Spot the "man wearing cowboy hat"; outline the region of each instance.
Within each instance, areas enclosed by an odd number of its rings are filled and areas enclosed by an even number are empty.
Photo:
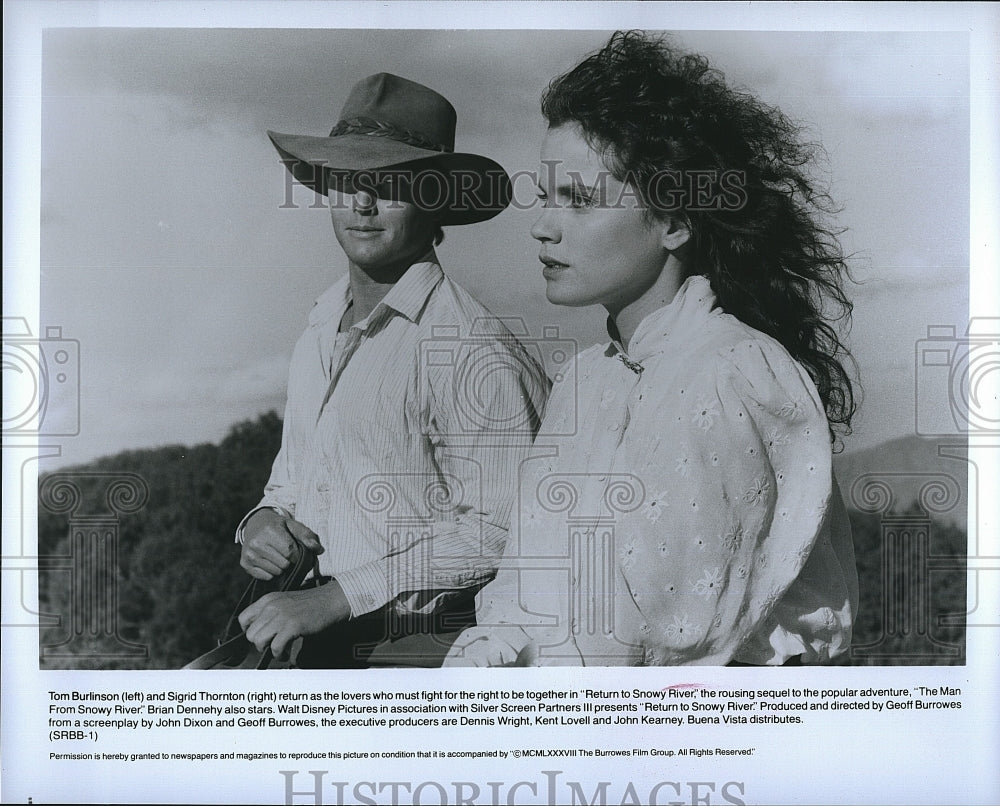
[[[382,72],[355,85],[329,138],[268,133],[293,177],[328,197],[334,232],[348,260],[348,273],[319,298],[292,356],[282,443],[262,500],[240,525],[241,566],[256,579],[270,579],[287,569],[298,542],[319,553],[320,572],[332,581],[308,590],[267,594],[239,616],[250,642],[281,657],[304,635],[296,665],[316,668],[365,667],[372,653],[415,665],[437,665],[447,649],[442,634],[455,634],[474,618],[473,594],[492,577],[503,551],[519,463],[527,455],[549,387],[543,371],[503,325],[464,290],[443,274],[434,251],[443,227],[489,220],[508,206],[511,190],[509,177],[497,163],[482,156],[454,152],[456,111],[443,96],[419,84]],[[418,647],[407,661],[403,647]]]

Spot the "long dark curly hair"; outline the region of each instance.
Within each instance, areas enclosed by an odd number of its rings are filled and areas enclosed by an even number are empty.
[[[808,170],[821,149],[800,139],[801,129],[780,112],[747,93],[733,90],[703,56],[678,51],[664,36],[632,31],[615,33],[606,45],[567,73],[552,80],[542,99],[542,112],[551,128],[574,123],[614,176],[633,186],[652,216],[679,216],[691,231],[684,265],[709,278],[722,309],[779,341],[808,371],[820,394],[834,438],[835,426],[848,433],[858,403],[847,365],[856,366],[833,323],[849,325],[853,306],[843,288],[850,275],[836,231],[823,222],[837,210]],[[693,176],[697,186],[683,183]],[[664,186],[679,191],[665,194]]]

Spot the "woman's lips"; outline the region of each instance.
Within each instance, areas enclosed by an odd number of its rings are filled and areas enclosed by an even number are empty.
[[[542,273],[544,278],[550,279],[556,276],[563,270],[568,268],[568,264],[563,263],[546,255],[540,255],[539,259],[543,265]]]

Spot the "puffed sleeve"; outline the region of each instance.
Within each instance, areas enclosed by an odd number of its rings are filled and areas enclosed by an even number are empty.
[[[650,447],[635,470],[647,489],[646,503],[624,523],[617,554],[626,592],[640,615],[638,639],[643,651],[643,662],[650,665],[725,664],[763,624],[801,571],[816,543],[831,495],[831,455],[827,422],[819,397],[807,373],[776,343],[762,336],[721,348],[714,356],[680,374],[664,393]]]

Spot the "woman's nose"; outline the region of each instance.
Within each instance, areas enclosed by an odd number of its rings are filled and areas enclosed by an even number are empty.
[[[554,219],[553,211],[543,206],[540,214],[532,226],[530,232],[532,237],[542,242],[559,242],[558,228]]]

